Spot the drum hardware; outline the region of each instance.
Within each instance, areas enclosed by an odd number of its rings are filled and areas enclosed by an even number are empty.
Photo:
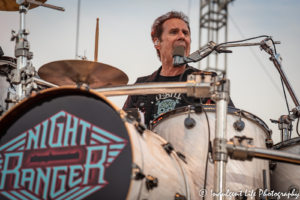
[[[272,172],[273,171],[276,169],[277,163],[276,161],[270,160],[269,163],[269,168]]]
[[[290,187],[289,185],[288,192],[290,193],[299,194],[299,187],[295,185],[291,185]]]
[[[168,82],[164,83],[144,83],[131,85],[117,86],[109,86],[96,89],[93,90],[106,96],[110,96],[131,95],[139,95],[148,94],[169,93],[186,93],[187,91],[187,83],[185,82]],[[202,83],[198,85],[194,85],[195,89],[197,86],[197,94],[196,92],[191,95],[196,95],[196,93],[198,97],[200,95],[207,98],[211,96],[209,92],[210,88],[211,87],[209,83]]]
[[[136,164],[132,163],[132,168],[136,171],[132,174],[132,178],[135,180],[141,180],[145,178],[146,180],[146,186],[148,190],[148,191],[152,191],[153,188],[158,186],[158,179],[150,175],[144,175],[141,170]]]
[[[2,106],[1,104],[0,107],[0,116],[2,116],[5,112],[6,111]]]
[[[266,149],[258,148],[254,147],[250,144],[248,143],[253,139],[249,138],[237,136],[236,136],[229,142],[227,142],[226,147],[228,154],[232,159],[245,160],[252,160],[252,158],[270,159],[277,161],[295,164],[300,164],[300,157],[296,154],[282,152]],[[246,140],[246,142],[243,141]],[[237,153],[234,152],[237,151]],[[243,138],[245,139],[240,139]]]
[[[176,151],[177,156],[186,164],[187,164],[186,158],[185,154],[184,156],[181,152]]]
[[[171,153],[174,149],[174,148],[172,144],[168,142],[168,143],[162,145],[164,149],[165,149],[168,154],[172,154]]]
[[[143,113],[138,109],[140,108],[129,108],[125,109],[122,109],[129,115],[130,115],[136,119],[138,123],[139,122],[140,124],[140,122],[144,124],[144,113]]]
[[[266,139],[265,144],[266,142],[266,147],[269,149],[273,147],[273,140],[271,139]]]
[[[145,178],[145,176],[142,172],[142,171],[139,166],[133,163],[132,164],[132,168],[134,171],[131,176],[132,179],[137,180],[143,180],[141,179]]]
[[[29,95],[32,90],[37,90],[38,86],[34,83],[32,78],[36,75],[35,69],[32,65],[30,61],[33,57],[33,53],[29,51],[30,49],[30,44],[27,38],[30,32],[25,26],[25,21],[26,15],[31,5],[36,5],[64,11],[64,9],[60,7],[53,6],[48,4],[43,4],[44,0],[42,2],[29,0],[19,0],[6,2],[6,0],[2,0],[0,3],[4,5],[5,10],[10,11],[14,10],[15,11],[19,10],[20,16],[20,29],[17,35],[13,29],[12,34],[11,41],[15,41],[15,57],[17,58],[16,67],[11,70],[8,74],[8,78],[11,84],[16,84],[16,94],[14,97],[10,97],[10,94],[8,94],[8,99],[6,99],[6,103],[17,103],[21,100],[27,95]],[[17,4],[19,4],[18,9],[15,9]],[[37,7],[38,6],[33,6],[30,8]]]
[[[216,76],[212,85],[211,92],[211,99],[216,102],[216,115],[215,134],[215,138],[213,144],[213,150],[214,172],[214,192],[219,193],[224,193],[226,189],[226,184],[225,180],[226,174],[227,152],[226,148],[227,136],[227,111],[230,93],[229,80],[222,84],[218,84],[223,80]],[[221,198],[224,199],[224,197]]]
[[[256,191],[255,200],[266,200],[271,199],[269,200],[274,200],[278,199],[277,197],[271,194],[273,192],[269,192],[267,186],[267,173],[265,169],[261,172],[263,172],[263,194],[261,194],[259,187]]]
[[[282,67],[282,60],[283,60],[280,54],[276,52],[275,44],[271,36],[262,41],[262,44],[260,45],[260,49],[265,51],[269,54],[271,55],[270,60],[278,71],[280,75],[281,79],[284,83],[289,92],[290,95],[296,107],[292,109],[293,114],[289,115],[281,116],[278,121],[278,127],[281,132],[281,137],[282,141],[287,140],[291,138],[292,128],[292,121],[295,119],[300,117],[300,104],[298,99]],[[274,123],[276,123],[275,120],[270,120]],[[290,131],[290,134],[287,132]],[[298,134],[298,129],[297,132]]]
[[[183,195],[176,193],[175,195],[175,199],[173,200],[186,200],[186,197]]]
[[[237,195],[239,196],[235,196],[235,200],[247,200],[247,197],[243,191],[241,194],[241,196]]]
[[[143,123],[139,122],[132,116],[128,114],[123,110],[119,110],[118,113],[120,116],[123,122],[128,122],[134,125],[134,126],[138,131],[140,134],[144,134],[143,133],[146,129],[145,125]]]
[[[89,90],[89,84],[86,82],[77,82],[76,86],[78,89],[82,87],[83,88],[87,91]]]
[[[244,130],[245,126],[245,124],[241,119],[242,112],[240,109],[240,116],[239,120],[235,121],[233,125],[233,126],[237,131],[241,131]]]
[[[187,164],[186,158],[185,155],[184,155],[181,153],[177,151],[175,151],[173,145],[170,143],[168,142],[162,145],[163,147],[169,155],[173,152],[172,151],[176,152],[177,156],[184,162]]]
[[[190,116],[191,109],[189,104],[188,106],[188,116],[185,120],[184,123],[185,127],[189,129],[194,127],[196,125],[196,121],[192,118]]]
[[[291,134],[290,136],[289,131],[291,132],[293,130],[293,126],[292,123],[298,116],[294,115],[296,114],[292,114],[290,115],[283,115],[277,120],[270,119],[271,122],[277,124],[278,124],[278,128],[281,132],[281,141],[285,141],[286,140],[291,139]]]
[[[146,186],[148,190],[148,191],[152,191],[154,187],[158,187],[158,180],[157,178],[150,175],[146,175],[148,176],[145,176],[146,180]]]

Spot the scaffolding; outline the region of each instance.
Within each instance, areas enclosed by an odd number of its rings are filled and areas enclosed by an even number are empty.
[[[220,40],[220,42],[227,42],[228,36],[228,4],[235,0],[200,0],[200,8],[199,43],[199,49],[203,48],[210,40],[218,44]],[[215,53],[206,58],[206,62],[207,62],[206,66],[203,70],[215,71],[218,73],[223,73],[223,72],[227,73],[227,55],[225,54],[221,55],[224,61],[224,65],[221,69],[218,64],[220,55]],[[198,62],[198,68],[201,69],[201,62]],[[224,40],[221,39],[223,34]],[[205,60],[201,61],[205,63]],[[207,38],[207,40],[204,39]]]

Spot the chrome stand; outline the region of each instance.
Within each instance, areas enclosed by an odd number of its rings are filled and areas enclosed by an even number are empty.
[[[213,147],[214,173],[214,193],[225,193],[226,189],[226,174],[227,152],[226,146],[227,142],[227,110],[229,99],[229,80],[221,79],[215,76],[215,80],[212,87],[212,92],[211,99],[216,102],[216,125],[215,123],[216,130],[214,142]],[[217,199],[222,200],[226,197],[222,195],[217,195],[219,196],[214,196],[214,199],[217,200]]]
[[[28,29],[26,29],[26,15],[31,3],[34,4],[58,10],[64,11],[64,8],[59,7],[30,0],[16,0],[16,3],[20,5],[19,9],[20,17],[20,29],[17,35],[14,30],[12,33],[11,41],[16,40],[15,49],[15,56],[17,59],[17,66],[15,70],[14,68],[9,75],[10,83],[16,86],[16,94],[12,99],[10,93],[8,93],[8,98],[6,99],[6,103],[17,103],[25,97],[25,95],[28,95],[32,89],[36,89],[37,87],[36,83],[35,83],[33,78],[36,74],[36,70],[32,65],[30,61],[33,57],[33,53],[29,51],[30,49],[30,44],[27,39],[27,35],[30,33]]]
[[[272,123],[278,123],[279,130],[281,131],[281,135],[282,141],[284,141],[290,139],[289,131],[293,130],[292,129],[292,121],[300,117],[300,106],[299,101],[287,77],[282,67],[282,58],[280,54],[276,54],[271,38],[268,38],[262,41],[263,43],[260,47],[267,52],[267,53],[271,55],[270,60],[271,61],[272,61],[279,73],[281,78],[283,81],[296,107],[292,109],[293,114],[284,115],[280,117],[278,121],[274,120],[271,120]]]

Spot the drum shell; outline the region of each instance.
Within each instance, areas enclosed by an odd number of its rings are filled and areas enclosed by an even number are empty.
[[[195,186],[195,193],[198,194],[203,187],[205,171],[205,164],[208,148],[208,136],[207,121],[204,113],[196,114],[192,111],[190,115],[196,122],[195,128],[187,129],[184,125],[184,121],[188,116],[187,112],[178,113],[164,118],[153,126],[152,130],[173,144],[174,148],[185,155],[187,159],[187,164],[191,172]],[[263,189],[263,170],[265,169],[267,173],[267,186],[270,190],[269,166],[269,162],[265,160],[255,159],[251,161],[241,161],[231,160],[228,156],[228,160],[226,168],[226,189],[232,192],[248,191],[259,189]],[[245,123],[245,129],[240,132],[234,129],[233,124],[240,117],[232,114],[227,114],[227,140],[236,136],[240,136],[244,135],[247,137],[253,138],[254,147],[266,148],[265,141],[269,133],[255,122],[244,117],[241,118]],[[207,180],[206,188],[208,192],[207,199],[212,199],[211,191],[213,191],[214,169],[214,165],[208,161]],[[210,139],[212,143],[215,136],[215,113],[206,109],[210,126]]]
[[[271,191],[274,190],[274,192],[279,192],[288,193],[288,192],[292,193],[293,189],[295,189],[294,194],[298,193],[299,195],[300,182],[299,165],[280,162],[276,162],[276,168],[272,171],[271,172]],[[300,139],[298,138],[294,138],[296,139],[292,139],[284,141],[285,145],[282,147],[279,146],[279,144],[274,145],[275,149],[288,153],[290,153],[300,155]],[[281,199],[288,199],[286,196],[281,196]],[[295,199],[295,197],[290,197],[289,199]]]
[[[146,187],[146,179],[141,180],[142,186],[140,196],[137,198],[133,197],[128,199],[160,199],[173,200],[176,193],[184,196],[188,199],[195,199],[196,197],[194,192],[193,183],[191,176],[187,167],[185,163],[174,155],[175,152],[168,154],[162,145],[168,143],[164,139],[152,132],[147,129],[139,138],[139,143],[142,148],[136,151],[142,151],[143,159],[143,163],[141,169],[145,175],[150,175],[158,179],[158,187],[154,187],[152,191],[149,191]]]

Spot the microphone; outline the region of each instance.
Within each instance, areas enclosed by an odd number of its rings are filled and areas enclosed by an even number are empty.
[[[182,66],[186,64],[184,60],[184,52],[185,48],[182,46],[176,46],[173,51],[173,56],[174,60],[173,62],[173,66],[176,67]]]

